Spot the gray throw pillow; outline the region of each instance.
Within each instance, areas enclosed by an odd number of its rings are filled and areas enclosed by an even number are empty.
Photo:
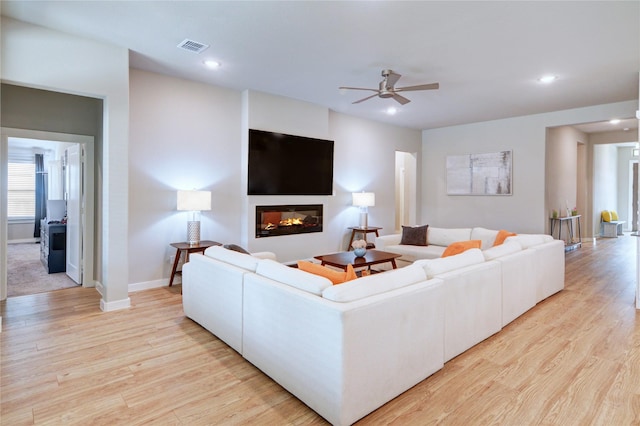
[[[234,251],[245,254],[251,254],[243,248],[237,245],[233,244],[225,244],[223,247],[226,249]]]
[[[407,226],[402,226],[402,231],[401,244],[406,245],[427,246],[427,235],[428,225],[424,225],[422,226],[417,226],[413,227]]]

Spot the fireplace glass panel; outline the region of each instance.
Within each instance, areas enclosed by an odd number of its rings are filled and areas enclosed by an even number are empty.
[[[256,238],[298,234],[318,232],[322,232],[323,218],[323,205],[276,205],[274,206],[256,206]]]

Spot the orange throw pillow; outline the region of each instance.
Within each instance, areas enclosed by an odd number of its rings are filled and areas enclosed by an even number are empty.
[[[482,240],[469,240],[465,241],[455,242],[451,244],[446,248],[441,257],[446,257],[459,254],[469,249],[476,248],[481,248]]]
[[[304,271],[327,278],[334,284],[340,284],[353,279],[358,278],[351,264],[347,265],[347,271],[338,271],[312,262],[304,261],[297,261],[298,268]]]
[[[499,230],[495,240],[493,246],[497,246],[503,244],[506,239],[507,238],[511,236],[515,236],[518,234],[503,230]]]

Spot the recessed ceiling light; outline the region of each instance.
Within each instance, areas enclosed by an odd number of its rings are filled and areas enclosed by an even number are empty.
[[[556,80],[557,78],[557,76],[553,75],[546,75],[538,79],[539,82],[547,84],[552,82]]]
[[[609,121],[610,124],[615,125],[620,123],[622,121],[619,119],[613,119]]]
[[[398,112],[397,111],[396,107],[392,107],[394,106],[387,108],[386,113],[389,115],[394,115]]]
[[[220,67],[221,65],[221,63],[217,61],[213,60],[207,60],[205,61],[204,62],[205,66],[206,66],[211,69],[216,69]]]

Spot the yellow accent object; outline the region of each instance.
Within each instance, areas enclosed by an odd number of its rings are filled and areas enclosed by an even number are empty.
[[[518,234],[504,230],[499,230],[494,242],[493,246],[498,246],[504,243],[505,239],[511,236],[515,236]]]
[[[611,222],[612,218],[611,216],[611,212],[605,210],[601,212],[602,221],[605,222]]]
[[[618,221],[618,215],[616,211],[610,211],[611,219],[611,221]]]
[[[351,264],[347,265],[347,269],[346,272],[336,270],[314,263],[306,261],[298,261],[297,264],[299,269],[310,273],[328,278],[334,285],[343,283],[358,278]]]
[[[481,248],[482,240],[469,240],[465,241],[455,242],[451,244],[446,248],[441,257],[446,257],[459,254],[469,249],[476,248]]]

